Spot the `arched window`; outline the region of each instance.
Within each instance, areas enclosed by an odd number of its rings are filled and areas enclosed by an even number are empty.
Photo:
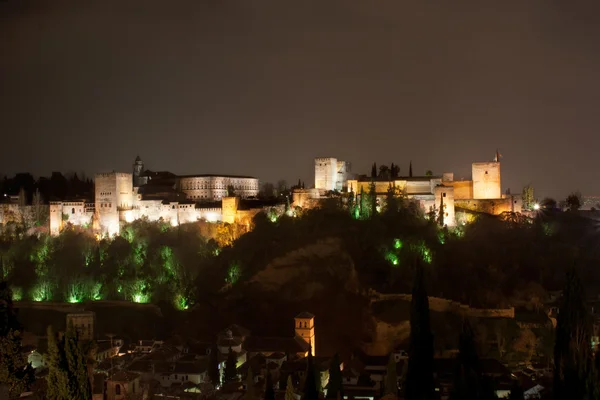
[[[121,393],[121,388],[120,384],[116,384],[115,389],[115,393],[116,395],[120,395]]]
[[[72,214],[75,214],[75,210],[76,209],[72,208]]]

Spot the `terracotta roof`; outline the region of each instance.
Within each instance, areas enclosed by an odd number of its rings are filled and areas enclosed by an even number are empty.
[[[313,318],[316,317],[312,314],[308,312],[302,312],[295,317],[297,318]]]
[[[300,353],[308,351],[311,346],[302,339],[298,337],[289,338],[275,337],[261,337],[249,336],[244,343],[245,350],[249,352],[274,352],[290,354],[291,353]]]

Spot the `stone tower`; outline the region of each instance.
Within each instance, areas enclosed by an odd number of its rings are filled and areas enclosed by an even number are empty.
[[[338,159],[330,157],[325,158],[315,158],[315,188],[322,191],[331,191],[336,189],[337,176],[338,172]]]
[[[302,312],[295,317],[295,332],[297,336],[301,338],[311,346],[311,352],[314,357],[315,354],[315,341],[314,320],[315,316],[313,314],[306,312]]]
[[[141,159],[138,154],[135,160],[135,161],[133,165],[133,186],[136,187],[142,186],[141,175],[144,169],[144,165],[142,160]]]
[[[502,198],[501,181],[500,162],[496,161],[492,162],[487,162],[473,163],[472,166],[473,194],[473,199],[498,199]]]

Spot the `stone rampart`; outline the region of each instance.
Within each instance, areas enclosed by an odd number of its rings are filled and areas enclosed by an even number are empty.
[[[514,307],[502,309],[489,309],[473,308],[455,301],[447,299],[429,296],[429,307],[431,311],[442,312],[450,312],[468,317],[479,318],[509,318],[514,319]],[[371,303],[375,302],[400,300],[409,302],[413,299],[411,294],[382,294],[370,289],[369,294]]]

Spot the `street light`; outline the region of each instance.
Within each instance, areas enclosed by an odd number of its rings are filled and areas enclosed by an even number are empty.
[[[536,203],[533,205],[533,209],[537,211],[538,210],[540,209],[540,204],[538,203]]]

